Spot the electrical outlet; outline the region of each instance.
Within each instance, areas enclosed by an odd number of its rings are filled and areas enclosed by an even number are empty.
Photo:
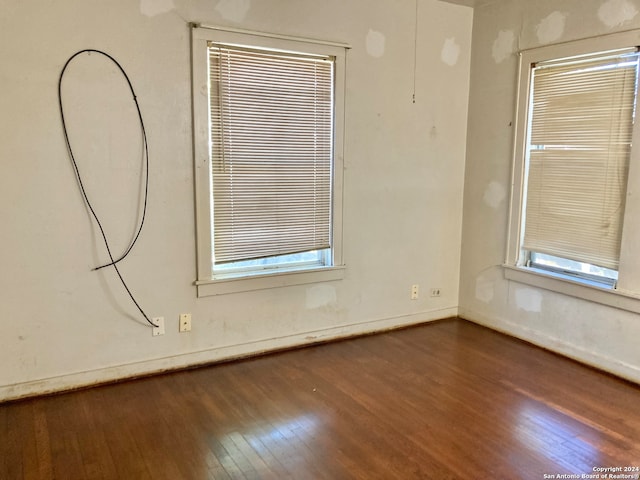
[[[419,295],[419,286],[418,284],[414,284],[411,288],[411,299],[414,300],[418,299]]]
[[[189,313],[183,313],[185,314],[180,314],[179,319],[179,331],[182,332],[186,332],[191,331],[191,314]]]
[[[165,328],[164,317],[155,317],[151,319],[153,320],[152,321],[156,326],[152,328],[152,335],[155,336],[164,335],[165,333]]]
[[[430,292],[430,296],[433,297],[440,297],[441,295],[441,289],[439,288],[432,288]]]

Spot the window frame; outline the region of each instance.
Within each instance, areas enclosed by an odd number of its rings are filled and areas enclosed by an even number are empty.
[[[600,284],[574,276],[527,267],[525,263],[526,257],[522,251],[523,219],[526,189],[526,158],[530,92],[532,73],[531,65],[540,62],[636,46],[640,45],[640,29],[579,40],[521,51],[518,74],[516,111],[515,118],[515,138],[513,148],[512,179],[507,246],[504,267],[505,278],[522,283],[634,312],[640,313],[640,256],[634,253],[634,245],[640,244],[640,223],[632,220],[640,218],[640,202],[629,201],[640,194],[640,150],[638,146],[631,149],[627,186],[627,200],[624,215],[617,288],[611,288],[604,283]],[[636,120],[633,127],[633,139],[640,139],[640,121]],[[640,145],[640,141],[633,144]]]
[[[195,283],[199,297],[286,286],[337,280],[344,278],[344,267],[342,253],[342,211],[344,156],[344,129],[346,58],[347,45],[339,43],[236,29],[194,24],[191,30],[192,98],[196,225],[197,279]],[[331,221],[332,241],[330,265],[318,265],[269,271],[257,269],[253,272],[214,276],[213,269],[211,232],[213,219],[211,200],[211,166],[209,142],[208,87],[208,42],[214,42],[285,51],[301,52],[317,55],[329,55],[335,57],[333,162],[332,169],[332,217]]]

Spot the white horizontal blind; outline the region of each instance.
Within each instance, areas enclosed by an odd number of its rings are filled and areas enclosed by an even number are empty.
[[[539,252],[613,269],[618,267],[632,131],[638,64],[637,54],[626,54],[613,57],[609,55],[577,62],[552,65],[538,65],[533,72],[532,112],[530,121],[529,156],[524,241],[523,246],[526,250]]]
[[[253,50],[210,43],[209,48],[212,180],[214,264],[311,251],[331,247],[331,193],[333,102],[333,59],[262,50]]]

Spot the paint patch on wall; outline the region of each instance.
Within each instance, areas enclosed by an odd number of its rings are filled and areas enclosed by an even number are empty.
[[[494,40],[492,48],[492,56],[497,64],[501,63],[512,55],[515,49],[515,33],[511,30],[501,30],[498,34],[497,38]]]
[[[566,19],[567,15],[559,11],[555,11],[542,20],[536,27],[536,32],[539,42],[543,44],[547,43],[551,43],[561,38],[564,32]]]
[[[140,0],[140,10],[142,14],[149,17],[153,17],[162,14],[166,13],[174,9],[175,7],[173,0]]]
[[[638,11],[634,5],[628,0],[608,0],[601,5],[598,11],[598,17],[607,27],[612,28],[620,25],[633,19],[638,13]]]
[[[450,66],[456,65],[458,61],[460,53],[460,46],[456,42],[454,37],[446,39],[442,48],[441,54],[441,58],[444,63]]]
[[[385,36],[380,32],[370,29],[369,30],[366,37],[366,50],[369,55],[375,58],[379,58],[383,56],[385,51]]]
[[[475,293],[476,299],[485,303],[490,303],[493,299],[494,295],[495,283],[492,279],[480,276],[476,280],[476,284]]]
[[[239,23],[244,20],[251,5],[251,0],[220,0],[215,9],[225,20],[227,20]]]
[[[527,288],[521,288],[516,291],[515,298],[517,308],[528,312],[539,313],[542,309],[542,294],[538,291],[533,289]]]
[[[337,305],[337,296],[335,287],[330,285],[317,285],[307,289],[306,294],[306,309],[315,309]]]
[[[506,190],[503,185],[496,181],[491,181],[485,190],[483,198],[484,203],[489,206],[495,209],[499,207],[506,197]]]

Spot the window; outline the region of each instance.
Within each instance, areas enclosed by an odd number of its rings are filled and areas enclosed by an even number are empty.
[[[522,52],[521,59],[510,227],[506,265],[506,277],[573,294],[582,290],[545,280],[540,277],[569,282],[585,287],[632,295],[639,290],[640,272],[629,254],[637,236],[630,212],[626,199],[636,188],[638,175],[633,167],[633,152],[639,61],[637,33],[623,33]],[[593,299],[593,294],[584,291],[577,296]],[[538,279],[527,278],[523,273],[536,274]],[[618,300],[606,300],[602,303],[616,303]]]
[[[540,268],[562,269],[567,275],[578,275],[581,271],[595,277],[602,276],[608,284],[617,277],[619,258],[635,100],[638,57],[636,49],[632,49],[537,63],[531,66],[530,100],[525,159],[525,212],[523,216],[523,246],[528,261]],[[538,261],[541,254],[546,254],[543,261]]]
[[[342,120],[343,116],[345,46],[246,32],[195,27],[193,34],[194,149],[196,166],[199,294],[205,295],[335,279],[341,276]]]

